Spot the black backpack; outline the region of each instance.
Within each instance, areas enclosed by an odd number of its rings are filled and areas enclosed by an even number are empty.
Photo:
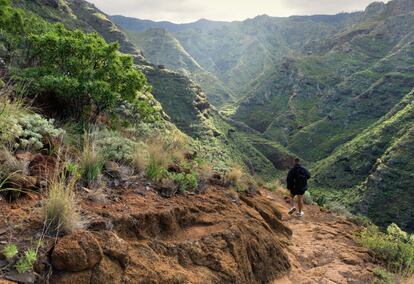
[[[305,188],[307,185],[308,176],[305,169],[301,167],[297,167],[295,170],[294,178],[295,184],[295,188],[300,189]]]

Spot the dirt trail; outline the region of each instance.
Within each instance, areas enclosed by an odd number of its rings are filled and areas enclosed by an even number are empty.
[[[297,284],[316,283],[320,284],[341,283],[371,283],[373,279],[372,271],[376,266],[373,259],[369,254],[367,250],[357,245],[353,239],[353,234],[358,230],[358,226],[342,218],[327,212],[322,212],[320,208],[315,205],[305,206],[305,216],[301,218],[293,216],[289,216],[287,213],[289,205],[284,199],[282,195],[273,193],[267,197],[276,201],[281,207],[280,209],[283,213],[283,221],[293,232],[292,239],[287,251],[292,267],[291,272],[284,278],[274,281],[273,284]]]

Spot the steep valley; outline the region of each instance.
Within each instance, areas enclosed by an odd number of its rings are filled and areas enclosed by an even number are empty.
[[[83,0],[0,0],[0,283],[68,283],[75,284],[128,283],[362,283],[411,283],[414,267],[414,173],[414,0],[395,0],[372,3],[363,11],[333,15],[274,17],[263,15],[242,21],[225,22],[202,19],[194,23],[176,24],[106,14],[90,2]],[[291,206],[284,179],[295,157],[311,171],[304,218],[287,214]]]
[[[153,43],[166,37],[175,38],[175,45],[180,47],[194,63],[213,75],[232,91],[237,101],[230,109],[228,104],[215,105],[234,121],[243,123],[269,141],[306,160],[316,175],[313,181],[314,193],[324,201],[344,203],[353,212],[367,215],[378,224],[385,225],[396,222],[406,230],[413,231],[410,187],[399,186],[400,182],[408,178],[404,173],[408,164],[395,160],[395,168],[386,168],[392,173],[375,174],[378,161],[389,155],[389,151],[407,151],[395,145],[399,139],[411,140],[401,128],[389,135],[379,134],[380,142],[370,137],[377,127],[383,127],[398,106],[405,103],[414,86],[413,68],[414,64],[413,0],[396,0],[388,3],[374,3],[368,6],[365,11],[331,16],[321,16],[274,18],[265,15],[239,22],[211,22],[176,25],[170,23],[145,21],[113,15],[113,20],[129,33],[138,46],[148,50],[157,50]],[[164,57],[167,53],[152,55],[158,63],[166,62],[167,67],[177,70],[185,67],[168,64]],[[385,202],[391,195],[396,197],[402,194],[410,200],[406,205],[398,202]],[[401,125],[410,125],[410,121],[404,123],[394,116],[392,121]],[[365,150],[351,145],[363,144]],[[208,99],[212,95],[206,90]],[[151,39],[145,37],[152,33]]]

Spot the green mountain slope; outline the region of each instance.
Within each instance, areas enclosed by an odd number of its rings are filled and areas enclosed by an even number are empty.
[[[318,187],[321,195],[329,199],[344,201],[357,212],[362,212],[381,225],[388,225],[393,222],[397,222],[407,230],[413,230],[414,209],[412,208],[413,200],[410,184],[414,181],[414,177],[411,171],[414,160],[412,156],[414,143],[413,127],[414,119],[414,89],[385,116],[349,142],[340,147],[329,157],[317,163],[315,167],[315,173],[314,186]]]
[[[130,40],[141,50],[142,50],[146,58],[152,63],[158,65],[162,65],[172,70],[176,71],[189,77],[198,83],[208,95],[210,102],[215,105],[223,105],[234,101],[233,94],[213,75],[202,68],[184,49],[176,38],[170,33],[163,29],[150,29],[143,32],[138,32],[128,31],[127,33]]]
[[[204,158],[215,163],[223,163],[219,165],[213,165],[217,168],[223,168],[228,167],[235,163],[239,163],[246,166],[252,174],[257,174],[267,178],[272,178],[277,173],[277,169],[281,170],[286,168],[286,163],[278,164],[276,160],[271,161],[253,145],[251,141],[242,133],[234,133],[232,127],[210,104],[201,88],[185,75],[149,63],[143,56],[139,49],[129,42],[124,33],[102,12],[93,5],[83,0],[68,0],[64,1],[52,0],[47,0],[30,1],[20,0],[14,4],[53,22],[59,19],[70,28],[79,28],[89,32],[96,32],[100,34],[108,41],[118,41],[123,52],[130,53],[135,56],[137,67],[143,70],[153,88],[152,93],[162,106],[170,121],[182,131],[193,139],[195,146]],[[274,143],[272,145],[279,154],[279,161],[288,160],[291,154],[282,147]]]
[[[233,22],[229,23],[205,21],[200,21],[193,23],[180,25],[162,22],[154,22],[117,16],[112,17],[114,21],[135,38],[140,35],[136,42],[144,46],[152,45],[154,39],[145,35],[154,29],[163,29],[169,32],[169,38],[164,37],[157,39],[163,41],[163,45],[170,41],[172,36],[179,42],[182,48],[178,49],[171,46],[168,52],[161,52],[151,59],[167,65],[169,60],[165,55],[179,51],[175,56],[180,56],[182,49],[201,67],[221,82],[220,86],[224,86],[239,99],[246,94],[250,84],[267,71],[271,69],[286,55],[293,54],[307,50],[305,46],[321,40],[359,19],[360,13],[353,14],[342,14],[334,16],[294,17],[286,18],[275,18],[264,15],[241,22]],[[202,78],[193,78],[204,87],[208,96],[215,100],[215,105],[220,106],[224,103],[229,102],[230,96],[218,101],[212,92],[207,88],[210,84],[203,84]],[[182,66],[168,66],[178,71]],[[158,47],[153,45],[149,50],[153,50]]]
[[[253,86],[251,93],[240,105],[235,117],[283,144],[306,159],[314,161],[328,156],[336,147],[349,140],[362,130],[386,114],[413,86],[411,67],[413,63],[412,48],[413,35],[411,27],[414,19],[412,14],[405,14],[378,20],[369,18],[344,32],[333,37],[326,42],[332,48],[327,51],[323,50],[318,54],[288,59]],[[376,111],[368,111],[371,107]]]

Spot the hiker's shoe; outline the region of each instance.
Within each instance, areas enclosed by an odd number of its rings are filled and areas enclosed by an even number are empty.
[[[295,209],[297,208],[293,207],[289,210],[288,214],[291,215],[297,210]]]
[[[302,210],[301,212],[297,212],[296,215],[296,216],[301,217],[305,216],[304,215],[304,213]]]

